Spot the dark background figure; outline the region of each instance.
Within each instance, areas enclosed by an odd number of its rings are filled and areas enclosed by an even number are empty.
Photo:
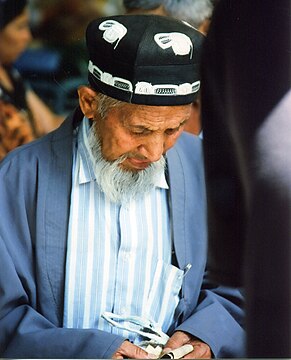
[[[221,0],[214,13],[207,38],[202,61],[202,120],[204,132],[204,143],[209,211],[209,269],[211,276],[216,282],[236,286],[245,284],[247,301],[247,353],[249,357],[291,357],[290,342],[291,337],[290,250],[291,233],[290,229],[291,179],[291,147],[290,38],[290,1],[240,1]]]

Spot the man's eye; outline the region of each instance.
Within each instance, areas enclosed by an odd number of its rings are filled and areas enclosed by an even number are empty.
[[[180,127],[173,129],[168,129],[164,132],[168,135],[172,135],[179,131]]]
[[[149,134],[151,131],[147,129],[142,129],[138,130],[133,130],[132,133],[137,136],[141,136]]]
[[[173,135],[178,132],[179,132],[179,131],[181,128],[182,127],[185,125],[186,121],[182,122],[178,127],[174,128],[167,129],[165,132],[167,135]]]
[[[132,134],[138,136],[142,135],[145,133],[142,131],[132,131]]]

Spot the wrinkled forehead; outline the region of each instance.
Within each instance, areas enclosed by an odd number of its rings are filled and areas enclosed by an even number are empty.
[[[123,105],[110,109],[109,115],[113,120],[124,125],[128,127],[144,128],[148,128],[153,130],[173,128],[176,128],[189,119],[191,112],[191,104],[182,105],[176,106],[154,106],[126,103],[121,104]]]

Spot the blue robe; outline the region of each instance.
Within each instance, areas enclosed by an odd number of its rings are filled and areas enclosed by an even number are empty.
[[[18,149],[9,154],[0,165],[0,320],[0,356],[14,358],[110,358],[124,340],[120,336],[94,329],[67,329],[62,327],[63,317],[64,284],[68,221],[69,217],[72,168],[72,142],[73,130],[83,117],[78,108],[62,125],[59,129],[36,141]],[[181,297],[177,310],[180,315],[179,325],[176,329],[185,331],[196,336],[209,344],[216,357],[243,357],[244,342],[242,296],[239,289],[230,289],[226,287],[215,287],[208,282],[205,269],[207,248],[206,205],[202,150],[200,139],[189,134],[183,133],[177,143],[167,154],[168,175],[173,223],[173,236],[178,266],[182,269],[189,263],[194,265],[184,278]]]

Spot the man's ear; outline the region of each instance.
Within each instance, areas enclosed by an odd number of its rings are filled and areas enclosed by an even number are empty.
[[[78,89],[79,100],[79,104],[81,109],[83,113],[88,119],[93,118],[94,113],[96,109],[96,93],[94,90],[87,86],[80,86]]]

